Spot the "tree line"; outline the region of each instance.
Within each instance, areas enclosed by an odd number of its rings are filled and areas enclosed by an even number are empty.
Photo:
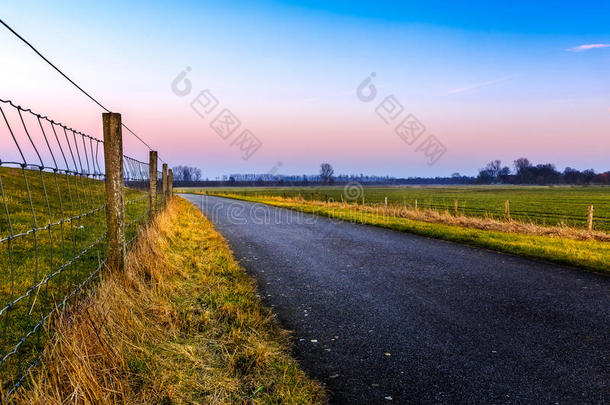
[[[450,176],[397,178],[388,176],[375,176],[336,174],[332,165],[328,163],[321,163],[319,174],[299,176],[295,175],[287,176],[279,174],[257,174],[225,176],[221,179],[213,180],[202,180],[201,168],[187,166],[177,166],[173,168],[174,181],[183,186],[306,186],[335,184],[339,185],[351,182],[358,182],[370,185],[429,185],[433,184],[446,185],[499,184],[530,184],[534,185],[567,184],[581,185],[592,184],[610,184],[610,171],[598,173],[591,169],[581,171],[567,166],[561,173],[552,163],[533,164],[526,158],[519,158],[514,161],[511,167],[502,164],[500,160],[490,161],[485,167],[480,169],[477,176],[470,176],[454,173]]]
[[[488,163],[485,167],[480,169],[476,181],[481,184],[535,184],[539,185],[552,184],[610,184],[610,171],[602,173],[596,173],[593,169],[589,169],[581,171],[570,167],[566,167],[563,172],[558,171],[553,163],[546,163],[533,165],[527,158],[518,158],[513,163],[513,170],[508,166],[503,166],[501,160],[494,160]]]
[[[200,181],[202,176],[202,171],[198,168],[184,165],[180,165],[172,168],[173,178],[174,181],[184,181],[188,182],[195,181]]]

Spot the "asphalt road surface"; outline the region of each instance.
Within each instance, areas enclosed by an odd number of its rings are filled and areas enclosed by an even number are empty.
[[[238,260],[256,279],[265,303],[273,308],[285,328],[294,331],[294,355],[308,373],[326,384],[335,403],[347,404],[396,403],[610,403],[610,278],[560,266],[537,262],[514,256],[379,228],[342,222],[262,205],[213,197],[184,195],[208,216],[228,241]]]

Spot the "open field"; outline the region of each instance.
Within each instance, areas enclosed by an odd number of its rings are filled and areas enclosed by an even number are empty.
[[[2,200],[0,218],[0,264],[2,271],[0,277],[0,337],[0,360],[18,345],[16,352],[3,360],[0,374],[3,384],[10,384],[38,356],[40,348],[45,344],[44,321],[50,312],[82,284],[102,265],[105,257],[105,187],[103,181],[84,176],[4,167],[0,171],[0,182],[2,190]],[[126,189],[126,217],[129,224],[126,229],[128,241],[136,236],[140,224],[145,221],[148,208],[148,194],[134,189]],[[22,340],[33,329],[33,334]]]
[[[74,403],[191,404],[216,403],[309,404],[325,403],[326,395],[320,384],[308,378],[289,354],[289,334],[280,328],[270,310],[262,306],[252,280],[235,260],[224,239],[193,205],[181,199],[174,199],[167,208],[143,233],[128,256],[125,272],[107,275],[93,294],[80,305],[57,321],[58,334],[43,360],[41,371],[33,377],[29,388],[19,389],[14,401],[19,404],[64,404],[67,397]]]
[[[362,204],[362,194],[367,205],[383,204],[386,196],[389,204],[398,205],[414,208],[416,199],[418,208],[453,212],[456,199],[460,215],[482,218],[489,217],[497,219],[505,219],[505,201],[509,201],[511,218],[523,222],[541,225],[563,225],[582,228],[587,226],[588,205],[594,205],[594,230],[610,232],[610,188],[601,186],[484,186],[378,187],[351,188],[351,192],[340,186],[329,187],[265,187],[239,188],[226,187],[220,188],[193,188],[183,190],[187,192],[195,192],[208,191],[216,195],[229,194],[244,196],[269,196],[292,197],[301,196],[304,200],[331,201],[339,202],[343,201]]]
[[[385,206],[348,204],[334,202],[310,201],[299,198],[286,198],[275,196],[245,196],[237,194],[229,194],[225,191],[219,193],[207,190],[210,194],[266,204],[363,224],[374,225],[421,235],[458,242],[549,261],[605,273],[610,271],[610,239],[606,233],[590,234],[584,230],[561,227],[546,227],[508,222],[502,222],[491,219],[475,219],[439,213],[435,211],[418,210],[390,205],[386,211]]]

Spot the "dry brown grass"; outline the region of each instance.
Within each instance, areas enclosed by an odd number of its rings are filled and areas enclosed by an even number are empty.
[[[58,316],[53,327],[56,333],[45,354],[42,365],[10,401],[17,404],[116,404],[291,403],[325,403],[326,395],[320,385],[306,376],[289,354],[289,335],[278,326],[269,309],[263,307],[257,297],[253,282],[235,261],[225,241],[193,206],[181,199],[174,199],[168,207],[142,235],[127,259],[127,268],[124,273],[107,275],[93,294],[69,311]]]
[[[589,232],[584,229],[566,226],[545,226],[512,220],[508,221],[502,221],[492,218],[469,217],[462,215],[455,215],[448,211],[442,212],[426,209],[416,209],[402,205],[388,205],[387,211],[384,205],[365,205],[305,200],[298,197],[294,198],[274,197],[265,196],[265,199],[274,200],[281,202],[291,202],[321,207],[352,210],[356,213],[361,211],[373,214],[383,218],[384,216],[408,219],[432,223],[438,223],[476,229],[543,236],[552,236],[576,240],[594,240],[610,242],[610,234],[597,231]]]

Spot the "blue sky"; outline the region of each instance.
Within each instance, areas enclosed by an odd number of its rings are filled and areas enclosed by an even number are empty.
[[[267,172],[280,161],[284,173],[314,173],[321,161],[333,162],[338,172],[428,176],[452,174],[455,170],[472,175],[489,160],[498,158],[507,163],[524,155],[536,162],[555,162],[560,170],[567,166],[608,170],[610,143],[610,46],[609,18],[610,2],[567,3],[518,1],[500,5],[483,2],[236,1],[230,2],[88,2],[7,2],[0,6],[1,17],[29,39],[79,83],[124,116],[124,120],[157,147],[167,162],[200,166],[208,178],[232,172]],[[1,67],[3,96],[94,133],[99,133],[99,111],[6,32],[0,32],[0,50],[5,57]],[[211,130],[208,121],[196,115],[189,106],[192,96],[180,98],[170,91],[170,82],[187,66],[192,68],[189,76],[195,91],[209,89],[224,107],[230,108],[263,144],[249,160]],[[392,94],[444,144],[448,152],[431,167],[414,146],[406,145],[374,112],[379,100]],[[370,105],[359,101],[354,90],[373,71],[380,98]],[[144,153],[132,139],[125,144],[136,155]],[[586,44],[598,46],[572,49]]]

